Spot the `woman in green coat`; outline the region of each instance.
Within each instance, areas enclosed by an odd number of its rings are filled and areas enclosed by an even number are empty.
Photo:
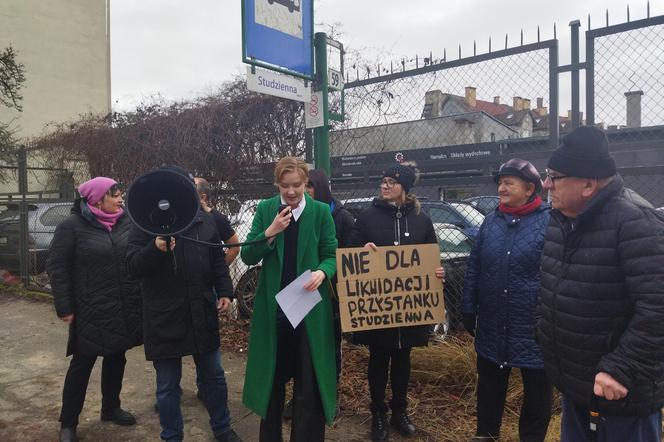
[[[248,265],[262,264],[254,305],[243,399],[246,406],[261,416],[259,441],[282,441],[281,425],[284,402],[285,384],[294,378],[293,418],[290,441],[324,441],[325,423],[332,424],[336,405],[336,371],[333,332],[333,322],[328,282],[337,269],[335,255],[337,244],[334,223],[328,206],[305,195],[305,186],[308,180],[308,167],[300,158],[284,157],[275,166],[275,184],[279,190],[279,195],[261,202],[257,209],[247,241],[267,240],[242,247],[241,258]],[[275,295],[306,270],[311,270],[312,276],[304,288],[311,291],[318,290],[323,298],[294,330],[276,302]]]

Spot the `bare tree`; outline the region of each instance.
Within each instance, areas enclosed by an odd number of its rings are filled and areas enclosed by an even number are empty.
[[[19,111],[23,110],[20,104],[22,98],[21,90],[25,81],[25,66],[16,60],[16,51],[10,46],[0,51],[0,104],[6,107],[14,108]]]
[[[21,103],[22,97],[21,90],[25,81],[25,66],[16,60],[16,51],[10,46],[0,51],[0,106],[16,109],[18,112],[22,111]],[[0,121],[0,159],[6,162],[15,162],[14,147],[16,142],[13,131],[10,128],[8,123]],[[0,170],[0,179],[5,179],[4,170]]]
[[[247,166],[274,161],[283,155],[302,155],[304,151],[304,121],[302,104],[291,101],[254,93],[247,90],[243,79],[237,78],[219,87],[218,92],[194,101],[169,104],[145,103],[132,112],[114,113],[102,117],[89,114],[83,116],[76,122],[58,125],[52,133],[36,141],[35,146],[51,159],[53,165],[61,168],[74,161],[81,161],[88,167],[90,175],[107,175],[126,183],[143,173],[164,163],[180,165],[208,179],[213,187],[233,188]]]

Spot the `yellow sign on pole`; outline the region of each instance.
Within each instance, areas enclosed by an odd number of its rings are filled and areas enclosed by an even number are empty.
[[[437,244],[379,247],[376,252],[366,248],[346,248],[337,250],[337,270],[341,325],[344,332],[441,323],[445,317],[443,289],[442,281],[435,277],[435,269],[440,266],[440,251]]]

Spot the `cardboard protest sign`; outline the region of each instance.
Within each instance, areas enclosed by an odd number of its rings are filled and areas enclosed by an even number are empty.
[[[440,251],[437,243],[417,245],[378,247],[377,252],[364,248],[351,248],[337,249],[337,270],[341,325],[344,332],[439,323],[444,321],[444,302],[442,282],[435,277],[435,269],[440,266]]]

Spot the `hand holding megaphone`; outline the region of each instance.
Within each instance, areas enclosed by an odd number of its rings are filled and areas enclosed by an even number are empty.
[[[165,237],[157,236],[155,239],[155,246],[161,251],[165,253],[169,250],[169,242],[170,244],[170,250],[173,251],[175,247],[176,241],[175,237]]]

